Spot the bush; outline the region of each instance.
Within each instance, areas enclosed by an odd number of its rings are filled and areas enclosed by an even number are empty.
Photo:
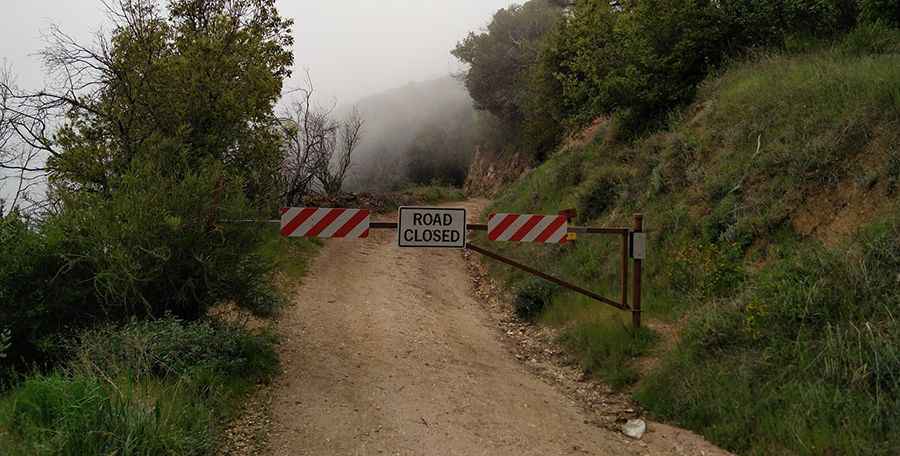
[[[118,184],[118,190],[108,197],[85,194],[61,194],[67,210],[47,222],[46,229],[59,245],[60,255],[65,259],[65,270],[57,284],[73,290],[84,299],[76,306],[65,308],[59,317],[71,322],[95,319],[108,320],[125,320],[132,316],[159,317],[168,312],[189,320],[197,320],[214,304],[230,300],[251,311],[269,312],[275,304],[267,300],[272,294],[256,294],[268,284],[271,265],[255,253],[262,241],[263,231],[252,225],[218,222],[254,217],[243,193],[240,181],[223,177],[220,167],[214,165],[198,170],[182,169],[178,178],[167,177],[180,163],[169,163],[165,173],[156,165],[135,166]]]
[[[889,27],[880,21],[873,23],[863,23],[859,25],[844,37],[841,43],[841,48],[847,53],[851,55],[861,56],[866,55],[896,53],[900,52],[900,31]]]
[[[577,207],[579,218],[589,221],[594,220],[598,217],[604,214],[617,203],[619,195],[619,185],[613,177],[607,174],[602,174],[591,178],[580,190],[577,196]]]
[[[553,297],[559,289],[558,285],[536,278],[529,278],[526,282],[519,287],[515,294],[514,303],[514,309],[517,315],[521,318],[530,319],[535,317],[541,313],[550,303]]]
[[[862,21],[870,23],[882,23],[894,27],[900,26],[900,4],[895,0],[860,0],[861,6],[861,17]]]
[[[73,361],[79,368],[101,372],[111,375],[153,376],[161,378],[185,376],[196,370],[207,370],[226,377],[237,377],[246,376],[248,380],[271,378],[276,372],[278,362],[277,355],[272,348],[276,339],[270,334],[254,335],[233,324],[209,321],[187,322],[170,317],[154,321],[133,321],[121,327],[112,326],[91,330],[82,334],[74,345],[78,347],[73,356]]]
[[[63,261],[57,256],[56,247],[43,231],[30,228],[26,220],[15,212],[0,217],[0,303],[0,321],[7,335],[4,365],[8,367],[41,360],[40,345],[46,345],[47,337],[61,330],[64,325],[58,316],[62,309],[77,302],[77,295],[53,287],[54,276],[62,269]]]
[[[565,187],[572,187],[582,183],[585,177],[586,156],[580,151],[574,150],[565,152],[564,156],[559,158],[561,162],[558,167],[556,173],[556,181],[558,185]]]
[[[557,97],[539,96],[531,97],[546,106],[544,110],[564,119],[571,128],[580,128],[602,115],[617,114],[623,138],[631,139],[662,124],[669,112],[693,100],[698,86],[710,73],[728,59],[761,47],[784,47],[791,37],[830,38],[851,29],[856,21],[856,6],[852,0],[809,1],[742,0],[726,2],[649,0],[618,8],[605,1],[578,1],[569,19],[561,23],[558,32],[548,35],[549,44],[535,72],[554,75],[557,81],[539,77],[530,90],[540,94],[550,92],[560,93]]]
[[[202,455],[212,454],[219,441],[220,426],[236,409],[236,402],[259,382],[270,380],[277,371],[278,359],[274,349],[274,337],[268,334],[253,334],[231,324],[207,321],[187,323],[172,317],[157,321],[135,321],[119,327],[109,326],[88,331],[75,340],[72,358],[66,368],[50,374],[29,376],[0,400],[0,453],[7,455],[159,454]]]

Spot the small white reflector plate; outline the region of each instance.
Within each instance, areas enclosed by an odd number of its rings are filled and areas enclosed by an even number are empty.
[[[635,259],[641,260],[645,259],[646,255],[646,233],[632,233],[632,258]]]

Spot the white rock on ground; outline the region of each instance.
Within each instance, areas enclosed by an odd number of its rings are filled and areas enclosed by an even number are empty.
[[[640,439],[646,431],[646,424],[643,420],[639,419],[633,419],[626,422],[622,427],[622,432],[627,436],[634,439]]]

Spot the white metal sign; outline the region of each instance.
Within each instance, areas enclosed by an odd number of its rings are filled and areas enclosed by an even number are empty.
[[[437,208],[415,207],[402,207],[399,211],[398,239],[400,247],[466,248],[466,210],[461,208]]]
[[[646,258],[646,233],[632,233],[632,259],[643,260]]]

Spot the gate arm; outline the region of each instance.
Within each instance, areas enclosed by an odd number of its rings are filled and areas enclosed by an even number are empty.
[[[588,297],[622,310],[632,310],[623,305],[578,286],[542,272],[498,254],[469,243],[467,243],[465,248],[472,250],[485,256],[522,270],[546,280],[554,283]]]

